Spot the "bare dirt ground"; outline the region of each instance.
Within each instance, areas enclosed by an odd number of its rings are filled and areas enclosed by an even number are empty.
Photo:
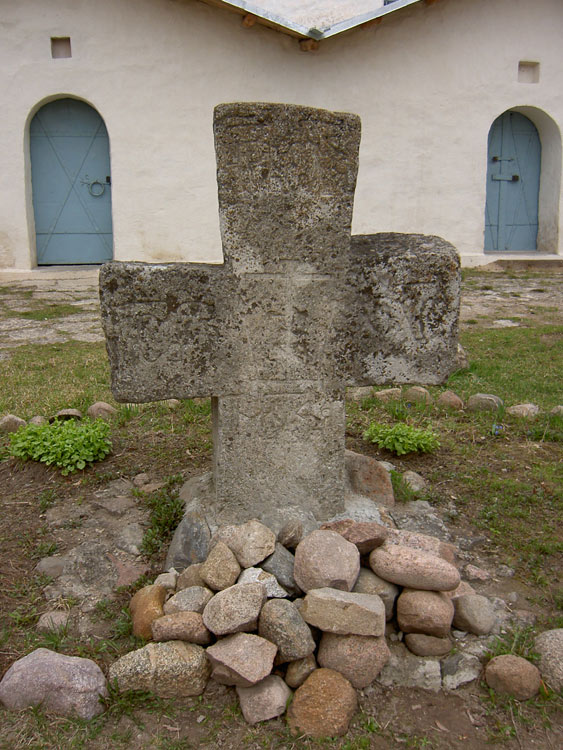
[[[482,750],[492,738],[510,750],[550,749],[563,746],[563,728],[555,722],[549,728],[537,713],[527,712],[529,723],[497,712],[480,683],[474,682],[451,693],[371,686],[359,692],[361,711],[341,747],[382,749],[391,747]],[[0,641],[0,676],[19,655],[25,643],[11,641],[9,631],[15,621],[9,615],[22,604],[35,614],[47,609],[39,591],[30,589],[38,542],[46,541],[44,517],[38,513],[38,498],[54,494],[62,504],[87,503],[108,480],[120,476],[130,477],[143,463],[143,445],[125,446],[105,461],[98,480],[87,482],[63,477],[41,465],[27,464],[22,467],[13,461],[0,462],[1,512],[0,522],[0,626],[8,629],[8,637]],[[133,717],[123,716],[114,722],[108,721],[97,737],[89,739],[84,747],[173,748],[206,747],[239,748],[293,748],[312,747],[307,740],[293,740],[287,733],[283,720],[276,720],[263,727],[249,729],[237,710],[234,690],[211,683],[201,699],[191,699],[168,714],[152,710],[138,710]],[[57,343],[69,340],[96,341],[103,339],[98,317],[97,280],[90,275],[80,281],[44,280],[0,282],[0,299],[13,310],[30,311],[44,305],[72,305],[76,313],[48,320],[0,317],[0,357],[9,357],[13,348],[28,343]],[[532,274],[483,273],[469,275],[464,285],[461,319],[464,326],[478,319],[483,325],[499,327],[515,324],[519,315],[532,314],[535,308],[563,309],[563,275]],[[185,459],[181,435],[173,434],[169,439],[174,460],[144,467],[156,481],[174,473],[190,474],[202,469],[206,461]],[[39,729],[35,738],[28,722],[26,735],[21,735],[21,727],[0,708],[0,748],[38,747],[61,748],[66,744],[44,744]],[[85,529],[73,529],[70,523],[60,538],[61,553],[78,543]],[[495,580],[482,591],[494,596],[519,588],[517,581]],[[502,561],[480,550],[475,560],[493,570]],[[399,462],[400,468],[421,470],[430,458],[420,457],[417,463]],[[111,654],[96,657],[104,669],[111,660]],[[533,593],[525,587],[520,590],[522,598],[533,598]],[[458,522],[460,531],[471,531],[461,518]]]

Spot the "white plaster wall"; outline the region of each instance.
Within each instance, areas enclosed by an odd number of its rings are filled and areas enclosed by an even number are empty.
[[[282,101],[356,112],[362,117],[363,133],[353,232],[400,231],[439,234],[457,246],[467,265],[482,261],[487,135],[493,120],[508,108],[518,108],[536,121],[542,140],[546,181],[542,183],[540,249],[559,253],[558,216],[562,211],[560,188],[561,165],[560,128],[563,121],[563,57],[560,52],[563,5],[560,0],[444,0],[429,7],[423,2],[386,17],[380,25],[324,41],[316,53],[302,53],[295,39],[262,27],[242,28],[239,16],[189,0],[0,0],[0,87],[4,110],[0,123],[3,168],[0,172],[0,267],[29,268],[35,264],[34,231],[31,198],[27,133],[31,116],[50,98],[66,94],[84,99],[100,111],[110,135],[115,258],[120,260],[179,261],[221,261],[211,114],[216,103],[238,100]],[[540,82],[532,85],[517,82],[518,60],[540,62]],[[71,59],[50,59],[51,36],[71,36]]]

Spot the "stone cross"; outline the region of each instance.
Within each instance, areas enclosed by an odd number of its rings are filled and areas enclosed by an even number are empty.
[[[117,400],[131,402],[212,396],[214,509],[223,519],[260,518],[275,525],[293,509],[306,508],[321,520],[344,508],[345,386],[393,382],[442,382],[453,369],[456,352],[459,297],[459,261],[455,250],[442,240],[411,235],[378,235],[351,240],[351,225],[360,138],[360,122],[358,116],[289,105],[239,103],[217,106],[214,121],[224,265],[109,263],[100,270],[102,317],[112,372],[112,388]]]

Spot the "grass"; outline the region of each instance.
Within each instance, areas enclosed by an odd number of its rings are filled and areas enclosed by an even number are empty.
[[[149,557],[161,552],[170,540],[184,513],[184,502],[178,497],[179,487],[183,480],[181,474],[168,479],[165,487],[145,497],[145,502],[150,510],[149,525],[145,532],[140,550]],[[138,494],[143,497],[142,490]]]
[[[471,367],[453,375],[447,385],[464,399],[475,393],[494,393],[502,398],[507,406],[514,404],[532,401],[547,410],[561,402],[561,373],[563,369],[563,325],[536,325],[528,328],[488,329],[466,330],[462,332],[461,343],[471,355]]]
[[[104,343],[69,342],[62,344],[21,346],[13,350],[10,358],[0,361],[0,382],[10,383],[10,388],[0,389],[0,414],[13,413],[27,420],[37,414],[49,416],[64,408],[76,408],[84,412],[95,401],[106,401],[115,405],[110,388],[109,368]]]
[[[30,320],[43,321],[66,317],[84,312],[84,309],[77,305],[65,304],[48,304],[50,305],[41,306],[31,310],[21,311],[12,311],[11,316]]]

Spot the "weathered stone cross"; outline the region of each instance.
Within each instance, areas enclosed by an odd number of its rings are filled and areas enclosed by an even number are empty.
[[[439,239],[408,235],[377,235],[351,242],[351,224],[360,137],[359,117],[296,106],[240,103],[217,106],[214,120],[224,265],[110,263],[102,268],[100,278],[102,314],[112,372],[112,388],[117,400],[132,402],[204,396],[213,396],[214,492],[221,517],[244,520],[258,515],[273,523],[291,507],[309,509],[320,520],[343,508],[344,480],[345,386],[390,382],[441,382],[453,369],[457,343],[458,261],[454,248]]]

